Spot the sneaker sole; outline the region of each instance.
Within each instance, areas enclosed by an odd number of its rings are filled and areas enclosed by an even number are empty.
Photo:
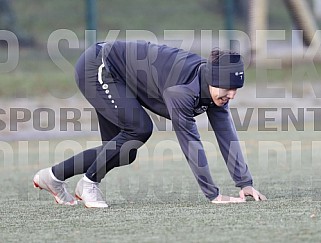
[[[76,194],[75,195],[76,200],[81,201],[82,201],[82,198]],[[90,208],[86,206],[88,205],[84,204],[85,208],[88,208]]]
[[[76,194],[75,193],[75,198],[80,201],[82,201],[82,198]]]
[[[87,208],[108,208],[109,207],[107,204],[107,207],[98,207],[88,206],[84,201],[84,206]],[[75,193],[75,198],[80,201],[83,201],[81,197],[76,194]]]
[[[38,189],[43,190],[43,188],[39,186],[39,184],[34,181],[33,180],[33,184],[34,188],[40,188]],[[56,197],[52,192],[47,190],[49,192],[54,196],[55,200],[55,202],[58,204],[62,204],[60,203],[59,203]]]
[[[33,180],[33,184],[34,188],[39,188],[41,190],[43,189],[34,181]]]
[[[68,202],[66,203],[62,201],[48,188],[48,190],[43,188],[39,186],[39,175],[36,175],[33,180],[33,184],[34,188],[39,188],[40,190],[44,190],[43,189],[47,191],[53,195],[56,203],[62,205],[72,206],[77,205],[77,201],[74,201],[71,203]],[[38,179],[38,182],[34,181]]]

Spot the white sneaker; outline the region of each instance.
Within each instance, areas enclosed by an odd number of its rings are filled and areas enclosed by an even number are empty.
[[[58,204],[69,205],[75,205],[77,204],[77,200],[67,191],[66,186],[66,182],[58,180],[53,174],[51,168],[47,168],[41,170],[37,172],[33,179],[33,183],[35,188],[39,188],[41,190],[43,189],[49,192],[53,195],[55,199]]]
[[[232,197],[228,196],[218,195],[215,199],[211,201],[212,203],[216,204],[220,204],[237,203],[242,203],[246,202],[246,200],[241,198]]]
[[[87,208],[107,208],[108,206],[104,199],[103,200],[103,195],[100,189],[99,188],[99,183],[91,181],[85,176],[81,178],[77,184],[75,191],[75,195],[77,199],[82,200]]]

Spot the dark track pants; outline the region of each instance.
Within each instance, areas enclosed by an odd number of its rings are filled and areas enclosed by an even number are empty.
[[[109,68],[102,65],[101,51],[101,46],[97,44],[85,51],[79,59],[76,65],[76,80],[79,88],[85,97],[96,110],[99,124],[102,142],[101,146],[84,151],[52,167],[53,174],[60,180],[64,180],[78,174],[86,173],[86,176],[93,181],[100,182],[109,171],[114,168],[132,163],[136,159],[137,149],[145,143],[151,135],[153,127],[151,119],[130,90],[126,86],[126,81],[111,77]]]

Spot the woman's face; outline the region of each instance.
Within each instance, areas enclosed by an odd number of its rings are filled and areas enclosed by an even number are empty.
[[[236,94],[237,90],[236,88],[232,89],[226,89],[209,86],[210,94],[213,101],[217,106],[222,106],[226,104],[230,99],[234,99],[234,98]]]

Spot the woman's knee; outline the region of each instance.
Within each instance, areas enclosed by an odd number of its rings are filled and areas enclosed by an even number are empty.
[[[151,120],[149,118],[149,120],[145,122],[143,126],[141,126],[134,131],[137,135],[139,141],[146,142],[150,137],[153,131],[153,125]]]

